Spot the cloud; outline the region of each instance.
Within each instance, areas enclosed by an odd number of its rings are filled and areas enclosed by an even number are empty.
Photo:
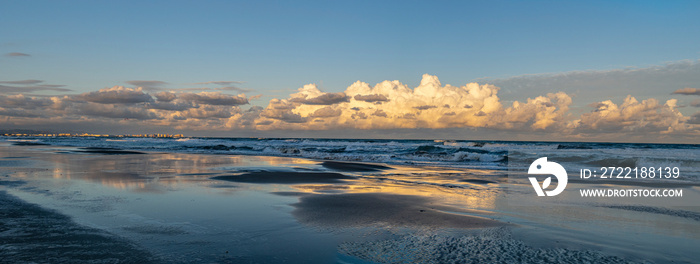
[[[434,108],[437,108],[437,106],[431,105],[424,105],[420,106],[412,107],[419,110],[426,110]]]
[[[685,60],[655,66],[636,68],[631,67],[620,69],[575,71],[556,73],[522,75],[506,78],[482,78],[475,81],[492,84],[501,88],[501,95],[509,99],[515,99],[529,96],[529,92],[534,90],[553,93],[561,91],[570,94],[575,94],[578,102],[577,106],[583,107],[590,102],[599,100],[602,92],[607,98],[622,100],[633,90],[636,96],[649,97],[658,96],[665,93],[670,94],[672,90],[663,91],[669,87],[693,87],[700,83],[700,60],[695,61]]]
[[[641,101],[629,94],[622,100],[616,99],[579,102],[587,106],[583,113],[571,110],[574,101],[569,93],[558,91],[542,95],[534,94],[519,100],[502,101],[499,95],[501,89],[493,84],[468,83],[461,86],[443,85],[436,76],[424,74],[418,86],[412,88],[398,81],[385,81],[372,85],[357,81],[341,92],[323,92],[313,84],[305,85],[285,98],[272,98],[266,106],[244,106],[260,96],[232,95],[209,91],[197,92],[165,91],[149,94],[142,89],[117,86],[76,95],[52,96],[36,96],[22,94],[0,95],[0,124],[6,127],[10,124],[33,126],[52,124],[70,124],[87,127],[120,127],[133,129],[136,134],[143,129],[222,131],[248,131],[253,135],[272,133],[279,135],[292,135],[294,130],[313,131],[328,131],[329,135],[335,135],[334,131],[347,131],[364,130],[361,134],[385,135],[377,131],[423,131],[431,135],[444,135],[450,130],[471,135],[472,131],[487,131],[487,135],[557,135],[556,139],[625,138],[629,134],[670,137],[677,139],[700,136],[700,112],[686,117],[678,111],[679,101],[674,98],[663,100],[651,97]],[[35,79],[3,82],[21,87],[39,86],[43,82]],[[689,105],[700,106],[699,99]]]
[[[143,92],[141,88],[129,88],[121,86],[113,86],[115,87],[102,89],[95,92],[84,93],[76,97],[76,99],[101,104],[132,104],[148,102],[152,102],[153,98],[149,95]]]
[[[0,81],[0,83],[13,84],[19,84],[23,85],[36,84],[43,82],[42,80],[36,80],[30,79],[28,80],[10,81]]]
[[[169,83],[161,81],[153,80],[133,80],[129,81],[125,81],[125,83],[129,84],[134,86],[141,87],[147,90],[154,91],[162,89],[162,87],[168,84]]]
[[[696,124],[700,125],[700,112],[698,112],[693,115],[692,116],[688,122],[690,124]]]
[[[118,119],[130,119],[145,120],[158,119],[158,116],[153,112],[151,112],[144,108],[140,107],[98,103],[89,103],[79,104],[75,105],[71,110],[71,114],[79,116],[90,116],[111,118]]]
[[[690,106],[695,107],[700,107],[700,99],[696,99],[690,103]]]
[[[692,88],[686,87],[686,88],[675,90],[672,94],[691,95],[700,95],[700,88]]]
[[[667,100],[664,104],[660,104],[658,100],[653,98],[639,101],[633,96],[628,95],[620,106],[609,100],[600,102],[590,105],[595,108],[592,112],[586,113],[581,115],[580,119],[572,121],[571,125],[583,133],[620,132],[644,132],[648,133],[652,132],[667,133],[687,131],[694,128],[686,122],[690,119],[684,116],[676,109],[677,105],[677,99]]]
[[[158,100],[160,101],[154,102],[150,102],[146,107],[149,109],[154,109],[172,111],[185,111],[191,108],[195,108],[195,106],[190,103],[180,102],[175,103],[165,102]]]
[[[215,105],[234,106],[248,104],[248,99],[243,95],[239,95],[235,96],[222,94],[217,92],[202,92],[198,93],[183,93],[178,95],[179,98],[201,104]]]
[[[64,85],[45,84],[40,84],[44,81],[31,79],[29,80],[7,81],[0,81],[0,89],[0,93],[30,93],[40,91],[48,91],[67,92],[72,90],[64,88],[63,89]],[[1,85],[2,84],[13,84],[11,85]]]
[[[325,107],[317,109],[312,115],[311,113],[311,117],[319,118],[336,117],[341,115],[342,111],[339,109],[335,109],[329,106],[330,107]]]
[[[176,99],[177,97],[175,93],[169,92],[160,92],[155,94],[154,93],[155,98],[160,102],[170,102]]]
[[[426,74],[418,87],[412,89],[397,81],[384,81],[372,87],[366,83],[357,81],[343,92],[335,93],[320,92],[315,85],[305,85],[287,99],[272,99],[257,123],[266,123],[261,129],[340,129],[344,128],[367,129],[417,128],[476,127],[496,126],[487,121],[504,113],[497,96],[498,88],[494,86],[471,83],[461,87],[448,85],[442,86],[437,77]],[[462,108],[458,110],[442,107],[446,104],[451,105],[459,105],[470,104],[473,108]],[[309,122],[318,116],[324,116],[324,122]],[[376,105],[377,99],[381,99],[382,105]],[[353,97],[345,96],[348,94],[361,95]]]
[[[51,99],[45,98],[30,97],[20,94],[19,95],[1,96],[0,94],[0,106],[7,108],[14,108],[33,109],[46,107],[51,105],[54,103]]]
[[[299,88],[297,93],[293,94],[289,101],[302,104],[313,105],[330,105],[337,104],[343,102],[347,102],[350,98],[344,93],[327,93],[321,92],[314,84],[310,84]]]
[[[247,92],[250,92],[254,90],[241,88],[234,86],[227,86],[225,87],[215,88],[212,90],[229,91]]]
[[[358,101],[373,102],[385,102],[389,100],[385,95],[377,94],[363,95],[359,95],[359,94],[354,96],[354,99]]]
[[[31,56],[30,54],[18,52],[13,52],[9,53],[6,53],[5,56],[10,57],[27,57]]]

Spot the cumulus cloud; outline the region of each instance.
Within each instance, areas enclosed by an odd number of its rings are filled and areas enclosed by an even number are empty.
[[[674,99],[669,100],[662,104],[656,99],[652,98],[640,101],[630,95],[620,105],[616,104],[610,100],[600,102],[590,105],[595,108],[592,112],[583,114],[579,119],[572,122],[572,126],[583,132],[655,132],[668,133],[684,131],[694,129],[686,122],[690,119],[684,116],[676,109],[678,100]]]
[[[347,88],[344,92],[334,93],[321,92],[315,85],[305,85],[287,99],[272,99],[257,123],[265,124],[261,129],[330,129],[345,128],[368,129],[419,128],[477,127],[516,127],[505,123],[512,121],[504,116],[512,112],[517,112],[525,119],[518,124],[530,125],[535,124],[533,128],[545,128],[561,117],[572,100],[562,95],[554,95],[523,104],[517,103],[514,109],[504,109],[501,104],[497,95],[499,89],[493,85],[472,83],[459,87],[448,85],[442,86],[438,77],[426,74],[418,87],[412,89],[398,81],[384,81],[373,87],[366,83],[358,81]],[[535,107],[528,106],[553,101],[557,103]],[[533,110],[541,109],[547,113],[538,115]],[[310,122],[322,116],[324,122]],[[453,109],[451,105],[471,106]],[[356,95],[350,98],[347,94]]]
[[[675,90],[672,94],[691,95],[700,95],[700,89],[698,88],[694,88],[686,87],[686,88]]]
[[[30,54],[18,52],[13,52],[9,53],[6,53],[5,56],[10,57],[27,57],[31,56]]]
[[[661,100],[650,98],[641,101],[630,95],[622,100],[607,100],[589,104],[591,110],[575,116],[571,112],[572,98],[567,92],[553,92],[542,95],[534,94],[520,100],[502,101],[499,96],[500,88],[491,84],[468,83],[461,86],[443,85],[436,76],[424,74],[418,86],[412,88],[398,81],[385,81],[372,85],[358,80],[341,92],[324,92],[313,84],[305,85],[287,97],[271,99],[266,106],[248,106],[249,101],[261,96],[247,97],[243,94],[233,95],[210,91],[188,92],[178,90],[147,93],[142,87],[133,88],[117,86],[77,95],[53,96],[34,96],[22,94],[0,95],[0,118],[15,124],[69,123],[73,124],[130,125],[136,127],[158,127],[187,130],[251,131],[328,130],[368,129],[393,131],[409,129],[450,131],[463,128],[486,131],[505,131],[511,133],[555,133],[579,138],[592,135],[611,134],[623,135],[632,132],[646,133],[654,135],[700,135],[700,112],[686,117],[678,111],[679,101],[675,99]],[[7,85],[28,86],[42,85],[40,80],[3,81]],[[699,99],[689,105],[699,106]],[[222,81],[213,85],[228,85]]]
[[[152,102],[153,98],[149,95],[143,92],[142,88],[129,88],[121,86],[115,86],[111,88],[107,88],[92,92],[84,93],[78,96],[77,99],[100,104],[132,104],[148,102]]]

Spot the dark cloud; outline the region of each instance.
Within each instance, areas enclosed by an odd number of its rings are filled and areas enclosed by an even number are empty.
[[[13,95],[9,96],[0,96],[0,107],[7,108],[16,108],[31,109],[44,108],[52,105],[55,103],[51,100],[46,98],[41,98],[29,97],[22,95]]]
[[[290,101],[304,104],[313,105],[331,105],[348,101],[349,97],[344,93],[341,92],[337,93],[325,93],[319,96],[311,98],[303,98],[299,97],[290,99]]]
[[[26,57],[31,56],[30,54],[18,52],[12,52],[10,53],[6,53],[5,56],[12,57]]]
[[[686,87],[686,88],[675,90],[672,94],[691,95],[700,95],[700,89],[698,88],[694,88]]]
[[[317,109],[311,116],[312,117],[320,118],[341,116],[342,112],[342,111],[338,109],[333,109],[332,107],[328,106],[329,107],[325,107]]]
[[[154,109],[170,111],[184,111],[191,108],[195,108],[192,104],[184,103],[176,103],[164,102],[160,100],[156,102],[152,102],[148,103],[146,107],[149,109]]]
[[[387,116],[386,112],[382,111],[384,110],[378,109],[373,113],[371,114],[374,116],[383,117],[387,117]]]
[[[359,101],[372,102],[385,102],[390,100],[384,95],[380,94],[360,95],[359,94],[354,96],[354,99]]]
[[[178,96],[183,100],[187,100],[201,104],[213,105],[234,106],[243,105],[249,103],[247,98],[242,96],[237,96],[227,95],[216,92],[202,92],[200,93],[183,93]]]
[[[261,113],[261,116],[282,121],[289,123],[306,123],[307,121],[306,119],[298,114],[292,112],[288,110],[286,111],[269,111],[268,112],[269,108]]]
[[[176,99],[177,97],[175,93],[167,92],[161,92],[154,94],[154,95],[158,101],[163,102],[170,102]]]
[[[423,106],[412,107],[419,110],[425,110],[434,108],[438,108],[436,106],[432,105],[421,105]]]
[[[257,125],[264,126],[273,124],[275,122],[271,121],[267,120],[269,121],[262,121],[255,124]]]
[[[113,86],[115,87],[102,89],[98,91],[85,93],[76,96],[76,99],[91,102],[102,104],[133,104],[147,102],[153,102],[153,98],[149,95],[142,92],[141,89],[136,89],[128,88],[120,86]]]

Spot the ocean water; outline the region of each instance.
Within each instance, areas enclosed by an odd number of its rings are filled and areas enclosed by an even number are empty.
[[[497,170],[520,169],[527,168],[530,161],[516,159],[521,155],[546,157],[561,164],[571,173],[579,173],[580,168],[619,167],[679,167],[683,180],[695,182],[700,181],[700,144],[667,144],[621,143],[498,141],[430,140],[327,139],[257,138],[201,138],[195,137],[174,139],[170,138],[77,137],[0,137],[1,141],[19,142],[83,148],[99,148],[140,151],[179,153],[212,154],[291,157],[312,159],[378,163],[427,167],[462,168]]]

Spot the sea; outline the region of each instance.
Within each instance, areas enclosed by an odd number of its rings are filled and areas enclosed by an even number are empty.
[[[584,168],[619,167],[628,168],[654,167],[659,168],[678,168],[683,180],[695,182],[700,181],[700,144],[607,143],[603,142],[548,142],[514,141],[450,140],[396,140],[372,139],[282,138],[225,138],[203,137],[170,138],[110,137],[5,137],[0,140],[19,144],[61,146],[92,150],[122,150],[156,152],[288,157],[303,158],[315,160],[327,160],[427,167],[457,168],[499,170],[527,169],[531,161],[519,157],[548,157],[550,161],[555,161],[565,167],[571,173],[578,173]]]

